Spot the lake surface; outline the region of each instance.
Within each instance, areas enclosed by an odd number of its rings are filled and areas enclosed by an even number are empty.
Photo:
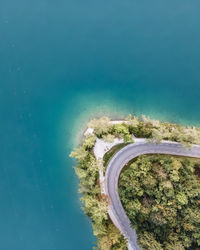
[[[73,169],[75,162],[67,156],[77,143],[86,123],[90,117],[111,113],[114,118],[131,113],[148,115],[152,117],[185,124],[200,125],[200,17],[199,13],[200,1],[173,0],[159,1],[129,0],[125,1],[113,0],[108,1],[54,0],[0,0],[0,146],[0,250],[91,250],[95,241],[89,219],[81,211],[77,192],[78,182]]]

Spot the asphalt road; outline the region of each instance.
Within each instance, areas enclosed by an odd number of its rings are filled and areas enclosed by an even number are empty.
[[[120,173],[124,166],[132,159],[140,155],[147,154],[165,154],[191,157],[200,158],[200,146],[193,145],[190,149],[184,147],[180,144],[174,142],[166,141],[159,144],[149,143],[144,139],[139,139],[134,144],[130,144],[122,149],[117,153],[115,155],[111,160],[107,168],[105,176],[105,193],[110,197],[110,202],[108,212],[110,217],[115,225],[120,231],[128,240],[128,246],[129,250],[138,250],[140,249],[137,243],[137,236],[135,230],[130,227],[130,221],[126,215],[125,211],[121,203],[118,193],[118,181]]]

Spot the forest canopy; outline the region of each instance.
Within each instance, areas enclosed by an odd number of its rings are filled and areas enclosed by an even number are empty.
[[[119,194],[124,208],[131,222],[132,226],[136,231],[139,238],[139,243],[142,249],[171,249],[175,250],[188,249],[200,249],[200,182],[198,169],[200,169],[200,160],[162,155],[145,155],[137,158],[127,165],[120,175],[119,184]]]

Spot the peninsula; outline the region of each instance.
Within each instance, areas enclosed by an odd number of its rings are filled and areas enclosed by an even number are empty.
[[[84,205],[83,210],[92,219],[94,235],[98,238],[98,249],[108,250],[113,249],[164,249],[168,250],[199,249],[200,245],[200,151],[200,128],[194,127],[185,127],[175,124],[150,119],[144,116],[140,118],[130,115],[127,119],[120,121],[112,121],[106,117],[90,121],[86,130],[82,144],[69,155],[77,159],[75,170],[80,180],[80,186],[79,191],[82,195],[81,199]]]

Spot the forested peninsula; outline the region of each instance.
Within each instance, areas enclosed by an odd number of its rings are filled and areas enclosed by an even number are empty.
[[[131,226],[136,230],[138,237],[138,243],[141,249],[164,249],[168,250],[196,249],[200,249],[200,159],[154,154],[156,155],[146,155],[140,156],[130,161],[123,169],[120,175],[118,190],[121,201],[127,215],[131,222]],[[120,122],[113,122],[107,117],[91,120],[88,125],[88,131],[85,135],[81,143],[70,155],[78,161],[75,170],[80,182],[79,190],[84,212],[91,218],[93,227],[94,235],[98,238],[96,249],[108,250],[111,249],[127,249],[127,241],[124,237],[114,225],[108,215],[108,210],[109,198],[102,192],[101,179],[111,158],[122,148],[130,143],[134,143],[134,138],[145,138],[150,143],[152,142],[160,144],[162,140],[166,140],[178,142],[189,148],[193,144],[200,145],[200,128],[168,123],[150,119],[145,116],[140,117],[131,116]],[[114,146],[108,149],[103,156],[102,161],[95,155],[94,149],[97,139],[111,144],[115,142]]]

